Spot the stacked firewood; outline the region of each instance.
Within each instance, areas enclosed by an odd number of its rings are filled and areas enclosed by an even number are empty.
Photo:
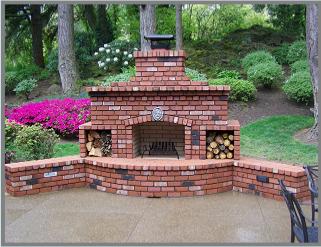
[[[211,132],[207,137],[206,141],[207,143],[207,151],[206,155],[207,159],[232,159],[233,157],[233,153],[234,147],[233,143],[234,137],[232,134],[226,133],[221,133]]]
[[[102,131],[99,133],[96,131],[89,131],[87,135],[87,141],[86,146],[88,153],[89,156],[103,157],[104,156],[111,156],[112,150],[112,141],[110,132],[106,131]]]

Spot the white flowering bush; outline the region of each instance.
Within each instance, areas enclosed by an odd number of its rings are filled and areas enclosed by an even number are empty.
[[[128,41],[118,40],[116,40],[110,43],[106,44],[105,44],[97,50],[94,54],[95,59],[97,59],[98,68],[109,71],[113,69],[120,70],[124,68],[128,67],[134,64],[133,52],[138,49],[134,44]]]

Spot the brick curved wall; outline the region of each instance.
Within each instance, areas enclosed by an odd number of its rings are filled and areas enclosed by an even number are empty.
[[[158,160],[103,158],[82,158],[76,156],[10,164],[5,164],[6,191],[13,196],[19,196],[59,190],[70,188],[88,186],[98,190],[122,195],[152,197],[172,197],[205,195],[232,190],[254,194],[273,199],[282,200],[278,183],[278,179],[283,179],[288,189],[295,193],[297,198],[301,200],[309,198],[309,193],[306,176],[302,167],[255,159],[243,158],[239,161],[229,160]]]

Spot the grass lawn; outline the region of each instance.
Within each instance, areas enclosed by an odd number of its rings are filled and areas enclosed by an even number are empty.
[[[54,151],[54,157],[60,157],[74,155],[79,155],[80,150],[79,149],[79,144],[78,144],[71,142],[69,143],[60,143],[55,146]]]
[[[297,164],[317,164],[318,151],[317,146],[304,144],[294,139],[293,136],[296,132],[302,129],[311,127],[315,121],[312,117],[302,116],[274,116],[272,117],[265,118],[249,124],[241,128],[241,155],[246,156],[258,157],[270,160],[286,161]]]
[[[294,139],[293,136],[296,132],[302,129],[311,127],[315,121],[312,117],[302,116],[273,116],[256,121],[241,128],[241,155],[255,157],[271,160],[276,160],[298,164],[317,164],[317,153],[318,151],[317,146],[304,144]],[[79,154],[79,145],[74,143],[64,143],[62,144],[57,144],[55,148],[55,153],[54,157],[59,157]]]

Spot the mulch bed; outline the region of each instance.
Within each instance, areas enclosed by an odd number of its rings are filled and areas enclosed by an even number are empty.
[[[309,109],[313,106],[308,106],[294,103],[288,100],[285,94],[279,89],[271,89],[267,90],[259,90],[257,93],[257,98],[255,101],[247,103],[235,102],[229,102],[229,119],[238,119],[242,127],[243,126],[258,119],[274,115],[302,115],[313,116],[313,114]]]

